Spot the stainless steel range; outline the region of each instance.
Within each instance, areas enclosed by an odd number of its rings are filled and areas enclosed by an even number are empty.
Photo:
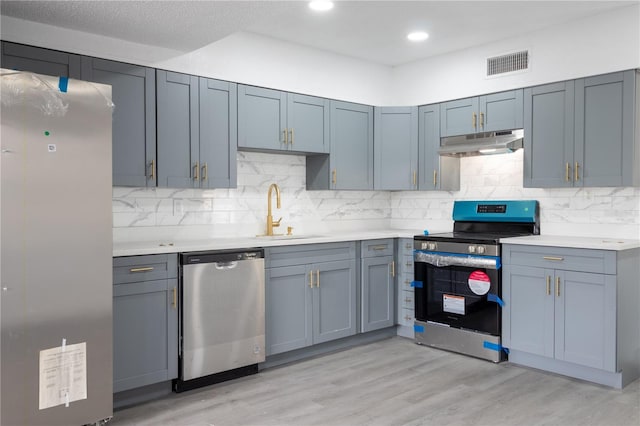
[[[506,352],[501,345],[501,294],[501,238],[523,235],[539,234],[539,207],[537,201],[520,200],[516,201],[455,201],[453,210],[454,232],[414,237],[415,301],[415,338],[417,343],[461,353],[496,362],[504,361]]]

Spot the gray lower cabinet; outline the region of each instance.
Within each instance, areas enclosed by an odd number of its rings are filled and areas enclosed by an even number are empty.
[[[397,323],[400,327],[398,333],[407,337],[413,338],[413,329],[415,317],[414,288],[412,284],[414,280],[414,273],[413,242],[413,238],[401,238],[397,240],[397,279],[398,283],[396,296],[397,300]]]
[[[380,239],[378,240],[369,240],[361,242],[361,331],[366,332],[393,326],[395,322],[395,282],[396,266],[394,258],[394,239]]]
[[[329,153],[330,126],[329,119],[329,100],[316,97],[251,86],[238,85],[238,148],[247,150],[270,151],[285,151],[305,153]]]
[[[441,137],[473,134],[479,132],[519,129],[523,127],[523,93],[522,89],[496,93],[475,97],[444,102],[440,104]]]
[[[114,258],[113,323],[114,378],[113,389],[115,393],[177,378],[178,372],[178,321],[177,254],[121,257]]]
[[[418,190],[459,190],[460,186],[460,158],[441,156],[437,153],[440,146],[440,105],[435,105],[428,105],[419,107],[418,112],[418,120],[419,124],[418,137]]]
[[[505,303],[503,314],[503,345],[509,348],[511,361],[620,388],[639,375],[640,361],[637,351],[639,337],[637,331],[630,331],[627,321],[638,321],[638,306],[631,307],[628,302],[619,300],[622,294],[638,300],[637,279],[628,275],[632,267],[634,253],[550,247],[536,247],[504,244],[503,249],[503,296]]]
[[[116,106],[113,112],[113,141],[112,145],[113,167],[113,186],[156,187],[156,96],[155,69],[89,57],[82,57],[82,80],[111,85],[113,102]]]
[[[418,107],[376,107],[374,123],[374,190],[413,190],[418,189]]]
[[[157,70],[157,106],[158,186],[174,188],[226,188],[235,187],[237,183],[236,155],[237,151],[237,137],[236,84],[232,83],[172,72]]]
[[[356,284],[355,243],[330,243],[330,244],[277,247],[267,249],[266,290],[265,296],[266,306],[266,352],[267,356],[285,352],[328,341],[350,336],[356,334]]]
[[[374,134],[374,123],[373,107],[365,105],[331,100],[330,105],[330,128],[330,155],[307,155],[307,190],[325,190],[329,189],[342,190],[372,190],[374,186],[373,180]]]
[[[0,66],[3,68],[24,71],[53,76],[61,76],[78,79],[81,79],[81,57],[78,55],[47,49],[2,41],[0,45],[1,49],[0,56]]]
[[[639,98],[635,70],[631,70],[524,89],[525,130],[524,169],[524,187],[610,187],[639,185],[638,171],[634,169],[634,163],[638,158],[636,133],[640,122],[637,118]]]

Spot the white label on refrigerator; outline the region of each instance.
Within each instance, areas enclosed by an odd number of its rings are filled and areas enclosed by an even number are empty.
[[[62,405],[68,406],[70,402],[88,398],[87,396],[86,341],[78,344],[60,346],[40,351],[39,362],[39,410]]]
[[[461,296],[457,296],[445,294],[443,294],[443,311],[445,312],[458,314],[463,315],[465,314],[465,298]]]

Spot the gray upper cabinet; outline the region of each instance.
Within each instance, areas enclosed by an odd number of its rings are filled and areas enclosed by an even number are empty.
[[[331,143],[330,154],[307,156],[307,189],[314,190],[325,190],[329,189],[344,190],[373,190],[374,121],[373,106],[337,101],[330,101]]]
[[[569,81],[533,87],[524,90],[524,187],[564,187],[572,185],[571,166],[573,155],[574,123],[574,81]]]
[[[573,171],[573,186],[597,187],[630,186],[638,184],[637,175],[634,179],[634,155],[638,155],[634,150],[634,130],[638,119],[635,100],[636,92],[636,71],[627,71],[575,80],[575,137]]]
[[[418,166],[418,189],[423,190],[459,190],[460,184],[460,162],[459,158],[441,156],[437,153],[440,146],[440,106],[438,104],[418,107],[419,129],[418,134],[419,138],[418,153],[419,157]]]
[[[112,99],[115,106],[113,114],[113,186],[151,187],[156,186],[156,92],[155,69],[89,57],[82,57],[82,80],[112,85]]]
[[[516,90],[451,101],[440,104],[441,136],[444,137],[471,134],[480,132],[518,129],[523,127],[523,92],[521,88]]]
[[[418,188],[418,107],[376,107],[374,123],[374,190],[414,190]]]
[[[183,74],[157,70],[157,100],[158,186],[176,188],[199,188],[236,187],[236,160],[237,144],[235,102],[236,84]]]
[[[321,98],[244,85],[238,85],[238,147],[241,149],[267,151],[287,151],[305,153],[328,153],[330,124],[329,119],[329,100]]]
[[[626,71],[525,89],[525,136],[524,187],[607,187],[639,185],[638,172],[633,166],[638,157],[634,133],[637,125],[636,71]]]
[[[81,78],[81,60],[79,55],[24,45],[7,42],[2,42],[0,55],[1,61],[0,65],[2,68],[26,71],[53,76],[61,76],[78,79]]]

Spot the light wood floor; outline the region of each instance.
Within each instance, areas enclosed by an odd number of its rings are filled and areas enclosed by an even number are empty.
[[[496,364],[417,345],[408,339],[395,337],[375,343],[264,371],[256,375],[180,394],[175,394],[154,402],[116,412],[110,425],[216,425],[457,425],[640,425],[640,379],[621,391],[505,363]]]

